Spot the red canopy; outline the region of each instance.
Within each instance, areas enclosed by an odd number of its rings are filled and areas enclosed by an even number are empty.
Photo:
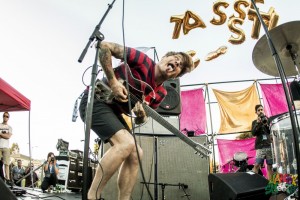
[[[0,79],[0,111],[29,111],[31,103],[29,99],[28,99],[23,95],[6,82],[1,78]]]

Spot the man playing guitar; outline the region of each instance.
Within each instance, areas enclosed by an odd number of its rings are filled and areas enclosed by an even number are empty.
[[[143,98],[139,101],[134,101],[132,110],[136,116],[134,122],[138,124],[144,123],[147,118],[146,113],[142,105],[144,101],[152,108],[156,109],[165,97],[167,92],[163,85],[164,81],[181,76],[193,70],[197,64],[194,64],[192,57],[188,54],[183,52],[168,52],[157,64],[144,53],[129,47],[124,47],[118,44],[104,41],[100,42],[99,60],[106,77],[103,81],[109,86],[114,99],[113,103],[108,103],[95,98],[93,108],[91,128],[101,139],[105,143],[109,142],[111,147],[102,157],[91,186],[88,193],[88,199],[99,199],[101,193],[107,182],[119,168],[118,182],[119,194],[119,200],[130,200],[133,189],[137,178],[139,166],[139,158],[141,158],[143,153],[141,148],[137,145],[127,125],[121,115],[125,112],[127,103],[131,93],[126,89],[126,85],[121,82],[120,79],[127,80],[129,85],[138,91],[143,92]],[[86,116],[86,107],[88,99],[88,90],[85,91],[81,101],[79,110],[81,119],[84,121]],[[123,61],[123,63],[114,69],[112,66],[112,56]]]

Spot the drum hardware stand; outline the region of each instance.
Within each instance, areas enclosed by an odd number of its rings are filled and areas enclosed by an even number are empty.
[[[98,67],[97,63],[98,59],[99,50],[101,41],[105,40],[104,39],[104,36],[99,30],[103,22],[109,11],[112,7],[115,1],[115,0],[110,4],[108,4],[108,8],[99,23],[98,23],[89,39],[89,40],[77,61],[81,63],[88,49],[93,41],[95,40],[97,41],[96,48],[96,52],[93,66],[91,75],[91,81],[89,89],[87,107],[86,111],[85,124],[85,137],[84,148],[83,169],[83,183],[82,198],[83,200],[87,200],[88,184],[88,179],[87,175],[88,171],[88,158],[89,150],[90,134],[92,115],[94,98],[95,90],[95,84],[97,75]]]
[[[292,107],[291,96],[289,93],[288,86],[287,88],[286,78],[283,66],[279,56],[272,41],[266,25],[263,20],[256,5],[255,0],[251,0],[252,4],[254,7],[259,20],[264,29],[269,47],[279,73],[281,79],[287,102],[289,111],[292,128],[293,132],[293,136],[295,143],[295,149],[297,161],[297,167],[298,171],[300,169],[299,152],[299,138],[298,140],[299,135],[299,131],[296,126],[296,117]],[[297,179],[298,181],[298,188],[299,190],[300,182],[300,178],[299,175]]]

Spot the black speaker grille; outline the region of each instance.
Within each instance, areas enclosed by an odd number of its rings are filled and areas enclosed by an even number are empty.
[[[239,173],[217,174],[209,174],[208,178],[209,184],[209,188],[211,200],[236,200],[240,199],[247,200],[267,200],[271,197],[269,195],[265,195],[265,188],[269,181],[262,176],[257,174],[253,174],[238,172]]]
[[[173,88],[169,86],[166,87],[167,93],[167,95],[164,100],[160,105],[159,107],[164,110],[172,110],[178,106],[180,101],[180,97],[177,91]]]
[[[181,109],[180,90],[180,83],[178,77],[177,79],[171,80],[164,82],[164,87],[165,87],[167,91],[167,95],[166,96],[159,106],[156,111],[160,114],[167,116],[174,115],[172,116],[176,116],[180,114],[181,113]]]

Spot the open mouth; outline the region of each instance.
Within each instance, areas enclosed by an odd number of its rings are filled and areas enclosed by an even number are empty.
[[[173,63],[169,63],[168,66],[168,68],[172,70],[173,72],[175,69],[175,65]]]

